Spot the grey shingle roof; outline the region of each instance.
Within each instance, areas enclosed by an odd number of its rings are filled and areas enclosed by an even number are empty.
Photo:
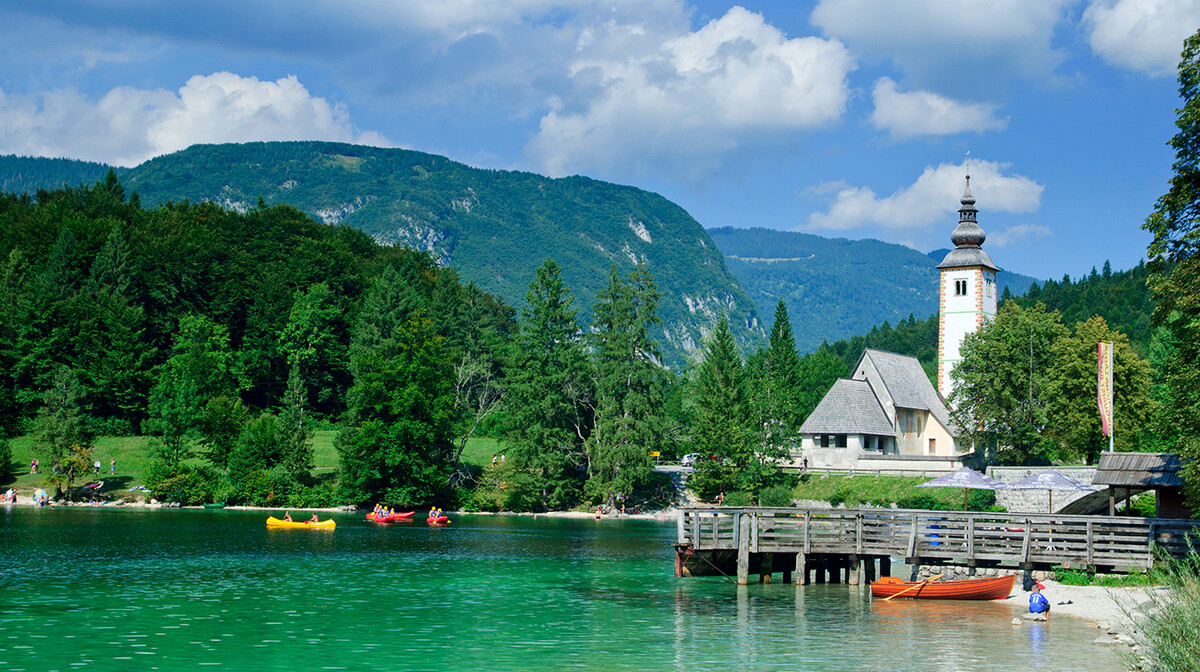
[[[956,437],[958,433],[950,421],[949,411],[941,396],[933,386],[918,360],[913,357],[872,349],[866,349],[861,357],[867,358],[873,363],[896,407],[928,411]]]
[[[1092,485],[1105,485],[1154,488],[1152,487],[1182,487],[1180,472],[1182,467],[1178,455],[1167,453],[1117,453],[1101,453]]]
[[[939,269],[981,266],[994,271],[1000,270],[991,259],[987,252],[976,246],[962,246],[951,250],[937,267]]]
[[[894,434],[894,429],[867,382],[862,380],[838,379],[800,428],[801,433],[810,434],[860,434],[889,436]]]

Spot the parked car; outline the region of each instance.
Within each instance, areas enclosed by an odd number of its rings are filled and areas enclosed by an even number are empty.
[[[696,460],[700,458],[700,455],[697,453],[692,453],[684,456],[681,461],[681,466],[688,467],[694,467]]]

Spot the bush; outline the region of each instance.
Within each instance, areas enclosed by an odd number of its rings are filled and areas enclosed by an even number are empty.
[[[298,506],[293,503],[294,497],[299,496],[303,487],[288,470],[282,467],[275,467],[268,470],[258,469],[246,473],[238,480],[234,480],[235,495],[234,499],[238,503],[255,506],[277,507],[288,506]]]
[[[747,507],[752,505],[752,500],[749,494],[741,491],[734,491],[727,494],[723,501],[723,506],[738,507]]]
[[[1087,586],[1092,585],[1094,577],[1094,572],[1075,568],[1068,569],[1059,567],[1053,570],[1054,579],[1060,583],[1065,585],[1080,586]]]
[[[1139,606],[1126,603],[1121,605],[1126,614],[1138,625],[1136,636],[1141,647],[1140,655],[1147,659],[1144,668],[1168,672],[1200,670],[1200,637],[1196,637],[1196,624],[1200,622],[1200,555],[1193,549],[1183,559],[1173,559],[1163,556],[1155,577],[1163,585],[1164,590],[1147,591],[1150,603]]]
[[[780,485],[774,485],[762,489],[759,494],[759,505],[766,507],[786,507],[791,506],[792,498],[792,489],[786,486]]]
[[[899,508],[907,509],[930,510],[947,510],[951,508],[930,493],[926,492],[919,492],[898,499],[896,503]]]
[[[1133,515],[1144,517],[1155,517],[1156,513],[1156,494],[1153,492],[1146,492],[1135,497],[1132,502],[1131,511]]]
[[[738,489],[738,483],[737,474],[733,468],[723,466],[712,460],[701,460],[688,480],[688,487],[703,501],[715,501],[721,492],[729,493]]]
[[[154,481],[147,477],[148,485],[155,498],[163,502],[172,502],[187,506],[201,504],[212,500],[212,493],[216,490],[220,476],[209,467],[187,466],[176,473],[168,475],[158,472]]]

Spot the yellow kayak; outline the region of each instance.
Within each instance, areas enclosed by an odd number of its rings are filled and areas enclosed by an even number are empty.
[[[295,528],[327,529],[331,530],[335,528],[336,524],[334,520],[330,519],[314,523],[305,521],[300,522],[292,521],[288,521],[269,516],[266,523],[268,527]]]

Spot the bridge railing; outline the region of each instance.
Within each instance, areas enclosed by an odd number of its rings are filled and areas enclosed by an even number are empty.
[[[842,510],[779,508],[687,507],[678,511],[678,543],[691,545],[698,550],[736,550],[744,543],[750,552],[777,552],[888,555],[945,561],[962,560],[1002,564],[1079,564],[1135,568],[1152,565],[1155,546],[1177,557],[1189,550],[1189,535],[1200,534],[1200,521],[1142,518],[884,509],[854,509]],[[744,516],[750,521],[747,527],[740,524]]]

